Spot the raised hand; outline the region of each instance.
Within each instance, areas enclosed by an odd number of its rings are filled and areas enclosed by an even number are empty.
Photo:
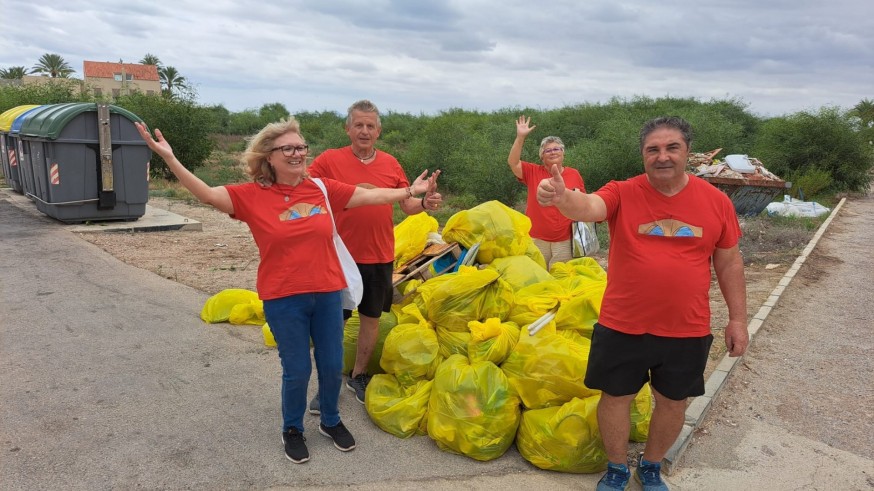
[[[166,161],[173,157],[173,150],[169,143],[164,138],[160,130],[156,129],[155,133],[157,140],[153,138],[145,124],[140,122],[135,122],[134,124],[138,131],[141,137],[147,144],[149,148],[160,156]]]
[[[437,192],[437,179],[440,174],[440,170],[436,170],[429,180],[430,185],[426,193],[423,202],[423,206],[425,210],[437,210],[442,204],[442,195]]]
[[[517,119],[516,125],[517,131],[517,136],[525,137],[533,131],[536,127],[536,125],[532,126],[530,124],[530,117],[526,117],[523,115]]]
[[[429,178],[428,175],[428,171],[426,170],[417,177],[411,186],[411,190],[413,195],[424,193],[428,192],[431,188],[436,189],[436,182],[437,178],[440,174],[440,170],[435,171]]]
[[[551,206],[556,204],[561,198],[566,190],[564,180],[557,166],[550,166],[551,177],[547,179],[543,179],[538,186],[536,196],[538,203],[542,206]]]

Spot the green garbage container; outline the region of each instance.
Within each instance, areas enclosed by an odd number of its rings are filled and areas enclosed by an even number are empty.
[[[134,123],[143,121],[137,116],[119,106],[91,103],[48,104],[32,111],[21,124],[19,136],[33,173],[32,191],[28,190],[38,209],[47,215],[62,221],[72,223],[113,220],[135,220],[143,216],[148,198],[148,163],[152,153],[136,131]]]
[[[16,192],[21,193],[22,189],[21,180],[19,170],[19,163],[16,146],[10,134],[12,124],[16,118],[32,109],[39,107],[39,105],[21,105],[10,109],[0,114],[0,161],[2,161],[2,170],[7,184]]]

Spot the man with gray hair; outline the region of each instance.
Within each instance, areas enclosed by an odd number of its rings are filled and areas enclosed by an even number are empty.
[[[394,229],[392,205],[376,205],[336,211],[336,224],[338,232],[358,265],[363,281],[364,291],[362,300],[358,307],[360,323],[355,364],[346,383],[347,388],[355,392],[357,400],[363,404],[369,378],[366,369],[378,339],[379,321],[382,312],[390,311],[393,295]],[[392,155],[376,149],[375,144],[381,132],[381,122],[378,109],[370,100],[359,100],[348,108],[345,130],[351,142],[350,146],[326,150],[315,159],[307,171],[314,177],[324,177],[365,188],[409,188],[410,184],[400,164]],[[408,215],[437,210],[442,202],[442,196],[431,188],[424,196],[416,197],[411,194],[399,202],[400,209]],[[320,413],[318,393],[310,404],[309,411],[314,414]],[[352,312],[345,310],[343,319],[348,320]]]
[[[598,491],[626,490],[631,473],[626,464],[631,402],[645,383],[650,382],[655,401],[647,443],[634,475],[647,491],[668,490],[660,475],[660,463],[683,428],[687,398],[704,394],[704,373],[711,345],[709,292],[712,266],[730,315],[723,334],[729,356],[742,356],[748,345],[746,294],[743,264],[738,245],[741,232],[732,201],[716,187],[685,172],[692,136],[690,124],[678,117],[660,117],[647,122],[640,131],[639,139],[645,173],[622,182],[611,181],[592,194],[569,190],[556,170],[538,186],[537,201],[544,206],[554,206],[571,219],[585,221],[608,221],[610,236],[607,285],[598,321],[594,327],[585,383],[587,387],[603,391],[598,406],[598,423],[609,461],[607,471],[596,487]]]

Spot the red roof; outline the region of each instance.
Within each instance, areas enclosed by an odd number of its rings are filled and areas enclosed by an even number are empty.
[[[105,78],[113,79],[115,73],[121,73],[123,67],[125,74],[131,74],[134,80],[143,80],[160,81],[156,65],[150,65],[87,61],[83,61],[84,77]]]

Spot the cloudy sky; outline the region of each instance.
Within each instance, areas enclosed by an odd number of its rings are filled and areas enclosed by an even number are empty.
[[[639,96],[742,100],[758,115],[779,115],[828,106],[851,107],[864,98],[874,99],[874,4],[869,0],[725,0],[718,1],[572,0],[432,0],[428,2],[396,0],[263,0],[255,3],[236,0],[87,0],[41,1],[0,0],[0,67],[33,66],[44,53],[60,53],[82,78],[82,60],[136,62],[149,52],[176,69],[196,88],[199,102],[239,111],[279,101],[292,112],[330,110],[344,113],[350,102],[369,97],[384,111],[434,114],[452,108],[491,111],[503,108],[551,108]]]

